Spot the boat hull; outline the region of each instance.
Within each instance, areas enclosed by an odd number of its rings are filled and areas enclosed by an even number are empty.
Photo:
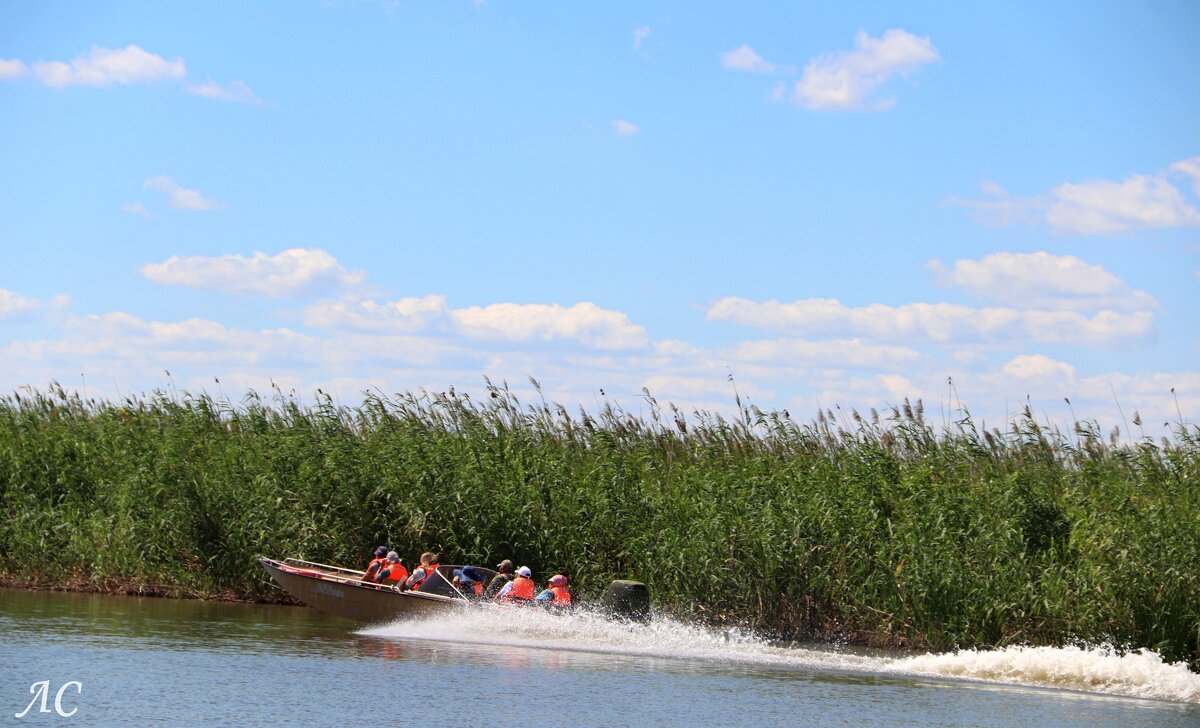
[[[399,591],[391,587],[365,582],[324,569],[314,568],[301,568],[261,556],[258,561],[275,582],[292,596],[302,602],[325,613],[364,624],[389,622],[398,619],[446,612],[467,605],[465,600],[440,595],[409,591]]]

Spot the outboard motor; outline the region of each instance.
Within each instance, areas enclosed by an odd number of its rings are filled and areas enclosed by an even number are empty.
[[[649,595],[647,586],[642,582],[627,580],[614,580],[602,595],[600,600],[601,604],[607,613],[616,618],[645,623],[650,621]]]

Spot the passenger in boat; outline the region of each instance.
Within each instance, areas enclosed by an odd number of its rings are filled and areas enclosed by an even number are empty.
[[[568,582],[567,578],[559,573],[549,578],[548,587],[535,597],[535,603],[548,609],[558,611],[565,611],[570,609],[572,605],[572,597],[567,586]]]
[[[375,580],[379,583],[391,585],[402,583],[408,578],[409,574],[401,559],[397,553],[393,551],[387,554],[385,565],[379,571]]]
[[[452,583],[465,597],[474,598],[481,596],[483,592],[483,576],[473,566],[465,566],[460,569],[454,569]]]
[[[378,546],[374,553],[374,557],[369,564],[362,579],[364,581],[375,581],[378,572],[386,563],[387,559],[388,549],[384,546]]]
[[[408,579],[407,584],[410,589],[417,589],[439,568],[438,555],[431,552],[424,552],[420,558],[420,566],[414,570]]]
[[[494,599],[502,588],[512,581],[515,567],[511,560],[505,559],[500,562],[497,566],[497,572],[485,588],[484,595],[486,599]]]
[[[502,588],[496,597],[496,601],[507,604],[531,604],[535,598],[536,586],[532,578],[532,573],[528,566],[521,566],[516,573],[516,577]]]

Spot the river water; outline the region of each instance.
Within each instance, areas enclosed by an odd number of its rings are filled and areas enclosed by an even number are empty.
[[[471,612],[363,629],[304,608],[0,590],[0,722],[15,725],[425,725],[468,726],[527,723],[543,726],[677,725],[738,726],[1200,726],[1200,676],[1149,653],[1118,655],[1103,649],[1020,649],[923,656],[767,644],[748,635],[717,632],[661,618],[647,626],[626,626],[587,616],[560,617],[533,611]]]

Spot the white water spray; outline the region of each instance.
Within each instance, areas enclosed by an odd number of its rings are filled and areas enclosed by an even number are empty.
[[[1146,650],[1123,654],[1110,647],[1015,647],[899,657],[853,654],[831,648],[811,649],[775,646],[748,632],[714,630],[661,617],[648,624],[617,623],[599,615],[581,612],[565,617],[530,609],[484,608],[368,628],[359,633],[367,636],[530,648],[548,648],[577,652],[661,658],[731,665],[760,666],[784,669],[827,670],[977,680],[1003,684],[1074,690],[1118,696],[1200,703],[1200,675],[1190,672],[1184,663],[1167,664],[1156,653]]]

